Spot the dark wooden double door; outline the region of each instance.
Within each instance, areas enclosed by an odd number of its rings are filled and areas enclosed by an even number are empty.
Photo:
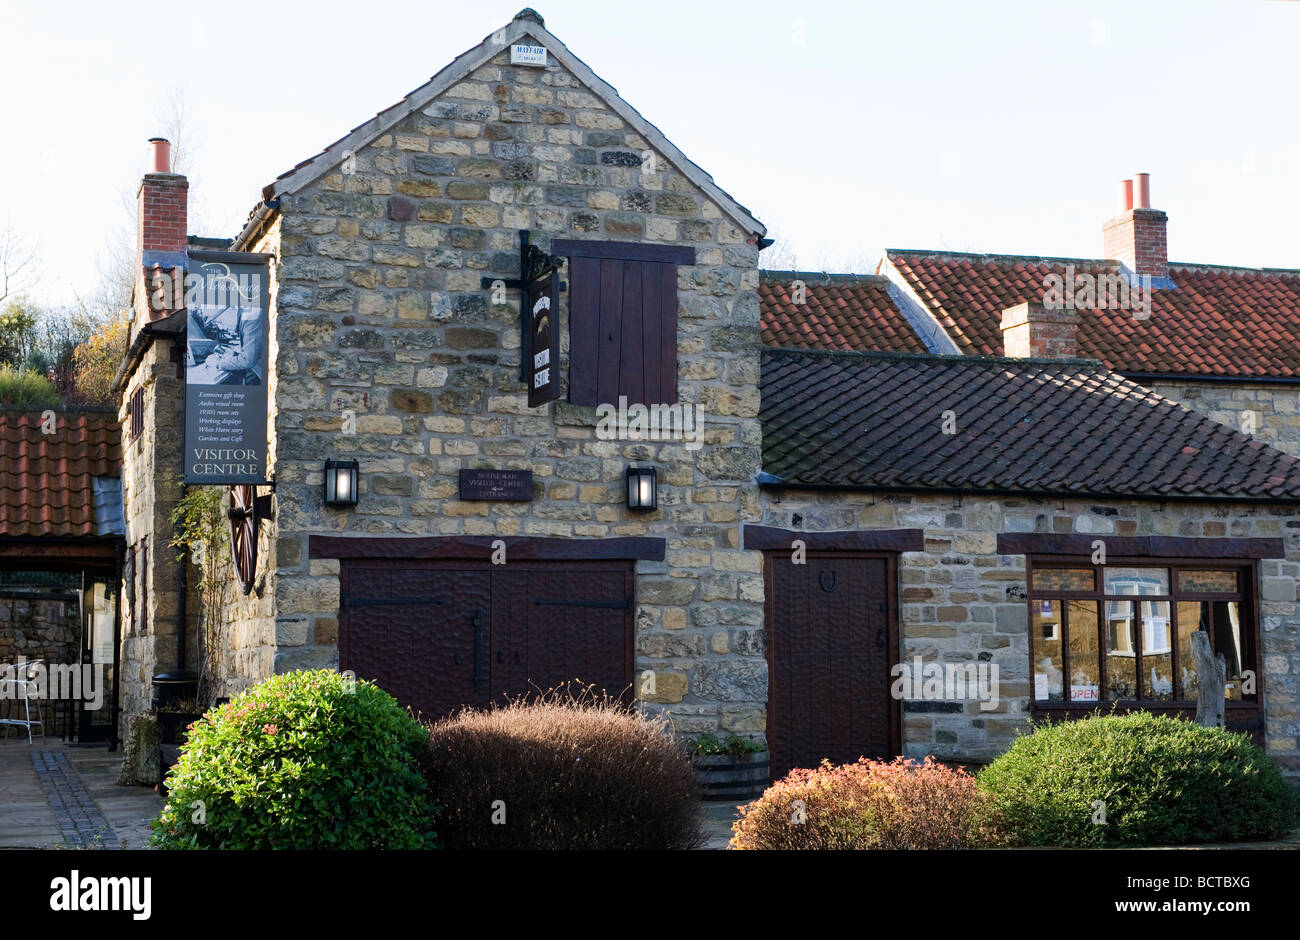
[[[898,752],[898,710],[890,695],[891,668],[898,654],[892,557],[809,552],[804,564],[794,564],[789,552],[769,552],[766,557],[769,684],[767,731],[774,777],[780,777],[795,767],[816,768],[824,758],[837,764],[856,762],[858,758],[889,759]]]
[[[630,562],[509,562],[503,565],[417,560],[343,561],[340,573],[340,667],[375,682],[426,720],[440,719],[466,706],[479,707],[575,681],[621,697],[629,691],[632,679],[633,570]]]

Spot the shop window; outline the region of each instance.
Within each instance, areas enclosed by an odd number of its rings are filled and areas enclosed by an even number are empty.
[[[1220,561],[1212,568],[1121,564],[1088,569],[1032,563],[1029,581],[1030,645],[1033,702],[1092,706],[1098,703],[1158,704],[1195,703],[1198,689],[1197,672],[1191,641],[1192,632],[1204,628],[1215,652],[1225,655],[1228,675],[1226,697],[1231,700],[1256,700],[1257,691],[1246,692],[1248,673],[1258,674],[1257,651],[1244,611],[1254,609],[1248,591],[1250,566],[1226,567]]]

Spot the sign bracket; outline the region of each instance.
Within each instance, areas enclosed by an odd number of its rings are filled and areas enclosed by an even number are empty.
[[[493,278],[485,276],[481,278],[481,289],[491,289],[499,280],[506,288],[526,290],[534,282],[547,277],[558,270],[564,263],[564,257],[550,255],[530,243],[530,233],[527,229],[519,231],[520,245],[520,278]],[[521,299],[520,310],[521,350],[519,380],[526,383],[530,380],[529,363],[532,355],[529,316],[526,293]],[[567,289],[567,283],[561,282],[557,287],[562,291]]]

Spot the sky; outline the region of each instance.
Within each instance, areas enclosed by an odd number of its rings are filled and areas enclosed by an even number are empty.
[[[952,2],[730,2],[538,0],[548,28],[767,227],[780,246],[763,254],[763,266],[869,273],[886,246],[1080,257],[1100,256],[1102,222],[1119,212],[1118,180],[1149,171],[1153,206],[1168,212],[1170,260],[1256,267],[1300,268],[1300,64],[1300,3],[1289,0],[1099,0]],[[0,0],[0,224],[40,247],[40,281],[28,294],[48,305],[69,304],[94,292],[110,244],[129,226],[148,138],[158,134],[173,97],[183,94],[190,120],[191,233],[230,237],[238,231],[265,183],[393,103],[514,16],[524,0],[465,3],[332,0],[168,4]]]

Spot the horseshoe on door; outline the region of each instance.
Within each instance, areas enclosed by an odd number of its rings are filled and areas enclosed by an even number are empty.
[[[825,580],[826,571],[820,571],[818,575],[818,580],[820,588],[826,593],[831,593],[836,589],[837,583],[837,572],[831,571],[830,583],[829,588]]]

